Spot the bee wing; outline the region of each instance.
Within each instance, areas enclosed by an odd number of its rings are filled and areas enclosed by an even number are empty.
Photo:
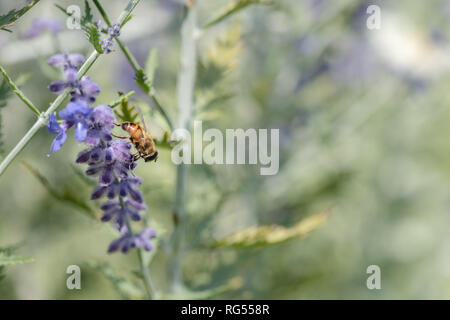
[[[142,111],[138,106],[134,106],[134,107],[138,113],[140,121],[145,132],[149,132],[148,131],[143,115]]]

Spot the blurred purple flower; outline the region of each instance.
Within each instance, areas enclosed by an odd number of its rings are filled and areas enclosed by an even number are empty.
[[[41,34],[42,32],[47,31],[52,32],[50,33],[56,34],[62,31],[62,23],[58,20],[53,19],[49,18],[35,18],[32,23],[31,27],[24,33],[24,37],[27,38],[33,38]]]

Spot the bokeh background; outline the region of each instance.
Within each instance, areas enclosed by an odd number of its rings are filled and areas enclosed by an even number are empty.
[[[450,91],[450,1],[369,1],[281,0],[269,5],[251,5],[210,28],[199,30],[197,79],[195,93],[195,119],[204,120],[203,128],[280,128],[280,171],[274,176],[259,176],[259,165],[189,166],[187,206],[189,217],[184,245],[183,272],[187,297],[264,299],[450,299]],[[0,299],[104,299],[139,298],[140,281],[135,275],[137,260],[134,254],[106,254],[106,249],[113,236],[108,227],[98,221],[98,204],[88,200],[91,188],[78,174],[84,167],[73,164],[76,154],[83,148],[71,137],[58,153],[47,156],[53,137],[43,128],[0,179],[0,247],[20,244],[14,254],[34,258],[33,262],[4,267],[0,284]],[[46,58],[59,51],[90,53],[92,49],[81,31],[66,28],[64,15],[53,3],[66,7],[74,3],[83,8],[83,1],[42,1],[11,27],[13,33],[0,31],[0,63],[21,86],[22,91],[43,111],[55,97],[46,87],[61,75],[46,65]],[[159,59],[155,86],[162,104],[176,123],[176,86],[180,63],[180,28],[185,13],[182,0],[142,0],[131,21],[123,28],[121,37],[142,65],[153,47],[158,49]],[[176,166],[171,163],[169,150],[161,149],[157,164],[139,165],[135,172],[144,179],[143,191],[149,207],[147,214],[160,233],[160,242],[149,269],[161,295],[167,289],[168,239],[172,232]],[[133,83],[134,73],[120,51],[100,57],[88,74],[103,87],[97,101],[105,104],[117,98],[117,91],[137,90],[131,101],[142,108],[153,136],[159,138],[166,127],[147,96]],[[276,225],[288,228],[328,209],[326,222],[307,236],[255,247],[210,247],[211,242],[248,227]],[[13,94],[0,112],[3,156],[14,146],[34,122],[34,116]],[[232,3],[228,0],[198,1],[200,27]],[[31,38],[26,35],[35,18],[57,20],[61,26],[61,33],[44,32]],[[82,268],[82,290],[66,289],[66,267],[75,264]],[[373,3],[381,7],[381,30],[368,30],[366,8]],[[382,290],[369,290],[366,286],[368,265],[380,266]],[[53,189],[90,207],[97,219],[71,201],[56,199],[38,177],[44,177]],[[127,0],[101,1],[112,18],[119,15]],[[9,0],[0,2],[1,14],[26,2]],[[92,5],[95,19],[101,17]]]

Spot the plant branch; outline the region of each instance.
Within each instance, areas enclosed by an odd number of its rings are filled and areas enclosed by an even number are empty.
[[[196,72],[196,63],[197,59],[195,34],[196,28],[196,13],[197,7],[195,2],[187,9],[189,10],[181,30],[181,50],[180,54],[181,60],[181,67],[178,75],[177,90],[179,121],[179,127],[190,130],[191,126]],[[187,178],[187,164],[180,164],[177,168],[175,195],[174,217],[175,225],[175,229],[172,238],[172,255],[170,263],[170,284],[172,292],[176,292],[183,287],[182,264],[183,250],[182,245],[186,231],[187,215],[185,209]]]
[[[140,267],[142,275],[144,279],[144,282],[147,295],[149,300],[153,299],[155,295],[155,292],[147,266],[145,264],[143,257],[142,249],[138,248],[137,250],[139,263],[140,263]],[[134,236],[134,233],[130,222],[127,216],[125,217],[127,228],[131,235]],[[118,197],[120,198],[120,203],[122,207],[124,206],[122,197]]]
[[[0,177],[12,162],[41,128],[45,126],[48,120],[49,115],[57,109],[62,103],[69,94],[69,88],[56,98],[50,106],[45,112],[40,114],[39,118],[23,137],[3,160],[0,164]],[[81,78],[91,67],[100,55],[101,54],[94,50],[91,54],[81,67],[78,73],[78,77]],[[130,0],[127,6],[119,17],[119,21],[122,22],[131,14],[131,12],[139,1],[140,0]]]
[[[41,112],[40,112],[37,108],[25,95],[17,86],[9,76],[6,72],[3,67],[0,66],[0,71],[6,80],[8,84],[12,90],[19,98],[21,100],[39,117]]]
[[[138,84],[143,90],[153,101],[158,112],[162,115],[165,120],[171,131],[173,131],[173,124],[170,118],[163,107],[161,105],[157,97],[156,96],[156,92],[153,86],[143,86]],[[143,71],[143,69],[139,64],[126,45],[119,38],[115,38],[116,42],[134,70],[136,74],[141,71]],[[105,22],[110,28],[112,25],[111,21],[105,11],[101,5],[98,0],[93,0],[94,3]]]

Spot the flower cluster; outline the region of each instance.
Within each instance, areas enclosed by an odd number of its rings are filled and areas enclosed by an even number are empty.
[[[157,234],[150,228],[146,228],[135,236],[129,228],[129,222],[142,220],[139,212],[148,209],[143,201],[143,196],[138,188],[143,181],[132,172],[136,164],[130,151],[131,145],[124,140],[114,139],[111,131],[116,120],[113,111],[109,106],[101,105],[90,108],[89,104],[95,101],[95,97],[91,99],[93,91],[85,90],[96,86],[95,94],[100,93],[100,88],[96,83],[89,80],[90,84],[85,87],[81,83],[83,79],[76,84],[77,80],[71,73],[77,74],[77,68],[85,58],[78,54],[69,54],[67,55],[55,55],[49,59],[49,64],[58,67],[62,66],[66,77],[65,85],[79,91],[72,95],[71,100],[64,109],[58,113],[63,122],[58,122],[55,113],[51,115],[47,127],[49,132],[57,135],[51,146],[51,151],[56,153],[67,139],[67,130],[75,126],[75,139],[88,147],[79,153],[76,160],[77,163],[86,163],[88,167],[85,174],[98,178],[98,186],[92,191],[91,198],[93,200],[105,197],[109,199],[101,206],[103,212],[102,221],[112,221],[114,225],[121,235],[109,245],[108,252],[120,250],[125,253],[132,248],[139,247],[149,251],[153,248],[151,240]]]
[[[113,50],[111,48],[113,44],[113,39],[119,36],[120,36],[120,24],[116,22],[112,26],[107,28],[106,31],[109,37],[101,40],[100,41],[101,46],[105,53],[109,53]],[[93,24],[97,27],[98,30],[103,30],[101,25],[101,21],[98,21]]]
[[[51,92],[59,94],[68,88],[71,89],[70,93],[72,102],[83,101],[87,104],[95,103],[96,97],[100,92],[100,86],[95,82],[91,81],[88,76],[84,76],[78,81],[78,68],[84,61],[84,57],[80,54],[57,54],[49,58],[47,62],[53,66],[62,68],[65,80],[57,80],[50,84],[49,88]]]

